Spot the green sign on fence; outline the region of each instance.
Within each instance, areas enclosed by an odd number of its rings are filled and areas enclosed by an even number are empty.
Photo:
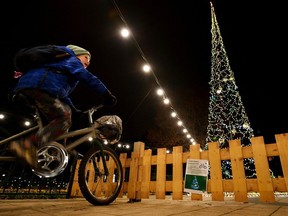
[[[209,164],[208,160],[188,159],[186,164],[185,181],[184,192],[197,193],[201,194],[207,191],[208,172],[209,168]]]

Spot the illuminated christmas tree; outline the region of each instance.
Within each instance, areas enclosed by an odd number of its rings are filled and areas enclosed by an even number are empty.
[[[253,131],[251,127],[243,105],[241,99],[235,79],[234,74],[230,67],[229,62],[222,39],[219,26],[217,22],[213,5],[211,4],[211,11],[212,25],[211,29],[212,39],[211,72],[211,79],[209,83],[210,87],[210,93],[209,110],[206,143],[205,149],[208,149],[208,142],[219,142],[220,148],[229,148],[228,140],[240,139],[243,146],[251,145],[250,138],[254,136]],[[254,161],[251,157],[247,159],[244,159],[244,165],[247,178],[255,177],[255,170]],[[227,160],[222,162],[222,172],[224,178],[232,178],[231,161]]]

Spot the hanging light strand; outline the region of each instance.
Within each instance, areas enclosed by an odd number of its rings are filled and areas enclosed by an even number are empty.
[[[124,17],[115,0],[111,0],[120,18],[124,24],[126,29],[122,30],[122,33],[124,30],[126,38],[128,35],[132,38],[135,45],[145,63],[143,67],[144,72],[148,73],[148,72],[152,74],[156,83],[159,87],[159,89],[157,89],[157,94],[161,97],[162,97],[163,102],[165,105],[169,105],[171,110],[171,115],[172,117],[177,119],[177,124],[178,126],[183,128],[183,132],[192,144],[196,144],[196,142],[189,132],[188,131],[183,122],[180,118],[175,109],[173,108],[172,103],[162,87],[153,69],[150,65],[148,60],[144,54],[139,44],[131,31],[127,22]],[[149,92],[149,94],[151,90],[150,88]]]

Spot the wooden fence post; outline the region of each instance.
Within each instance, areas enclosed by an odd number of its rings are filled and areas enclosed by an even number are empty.
[[[131,155],[131,159],[130,170],[128,186],[128,196],[127,196],[130,200],[130,202],[140,201],[141,199],[141,190],[142,170],[142,166],[139,166],[140,162],[140,158],[143,157],[145,146],[143,142],[135,142],[134,145],[134,150]]]
[[[241,144],[241,140],[239,139],[237,140],[233,140],[229,141],[229,146],[231,161],[233,180],[233,190],[235,197],[235,201],[244,202],[248,202],[247,189],[245,172],[244,167],[244,162]]]
[[[150,188],[151,170],[151,162],[152,150],[150,149],[144,151],[143,161],[142,174],[141,192],[141,198],[149,198],[150,192]]]
[[[167,149],[165,148],[161,148],[157,149],[157,165],[156,184],[156,199],[165,199],[166,189],[166,154]]]
[[[278,149],[279,151],[279,155],[281,163],[284,179],[286,187],[286,191],[288,191],[288,135],[287,133],[285,134],[281,134],[275,135]]]
[[[175,200],[182,200],[183,198],[183,158],[183,147],[181,146],[175,146],[177,147],[173,147],[173,154],[172,152],[173,158],[173,172],[172,195],[172,199]]]
[[[70,197],[81,197],[83,196],[80,189],[78,181],[78,172],[81,161],[81,160],[78,159],[75,166],[76,166],[73,180],[72,187],[70,194]]]
[[[198,144],[194,145],[190,145],[189,148],[190,146],[190,159],[200,159],[201,154],[200,153],[200,145]],[[197,200],[202,201],[203,199],[203,194],[199,194],[191,193],[191,200]]]
[[[268,159],[265,146],[263,137],[252,137],[251,139],[253,154],[253,156],[255,163],[256,172],[258,185],[260,196],[260,201],[265,202],[275,202],[275,198],[274,193],[272,181],[270,174],[269,169]]]
[[[222,172],[221,161],[219,143],[217,142],[212,142],[208,144],[209,153],[210,169],[211,186],[212,200],[215,201],[224,201],[224,195],[222,177]]]

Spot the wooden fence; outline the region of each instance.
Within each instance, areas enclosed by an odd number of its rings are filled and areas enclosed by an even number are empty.
[[[120,158],[124,169],[124,173],[126,180],[123,185],[120,195],[127,194],[127,198],[132,199],[136,199],[149,198],[149,195],[155,194],[157,199],[165,199],[167,192],[171,192],[173,200],[182,200],[184,195],[184,181],[185,171],[183,167],[187,163],[187,159],[203,159],[209,161],[210,171],[210,176],[208,180],[207,193],[210,194],[213,201],[224,201],[225,192],[230,192],[234,194],[235,201],[244,202],[248,202],[248,192],[254,192],[258,193],[260,202],[275,202],[275,192],[288,192],[288,133],[275,135],[276,143],[269,144],[265,144],[263,137],[253,137],[251,140],[251,146],[242,147],[239,139],[229,141],[229,148],[220,150],[218,142],[211,142],[208,146],[208,150],[202,152],[199,144],[191,145],[189,152],[183,152],[182,146],[173,147],[173,153],[166,153],[166,148],[157,148],[157,155],[152,155],[152,149],[145,150],[145,144],[141,142],[135,142],[133,151],[129,159],[126,153],[121,154]],[[279,156],[282,166],[283,176],[273,177],[271,175],[267,158]],[[253,158],[255,163],[256,173],[257,177],[252,179],[246,179],[243,162],[244,158]],[[231,161],[233,179],[223,179],[222,176],[221,160],[227,160]],[[82,196],[78,186],[77,175],[77,166],[71,193],[71,197]],[[203,194],[191,194],[191,200],[203,200]],[[167,179],[167,165],[172,166],[172,179]]]

